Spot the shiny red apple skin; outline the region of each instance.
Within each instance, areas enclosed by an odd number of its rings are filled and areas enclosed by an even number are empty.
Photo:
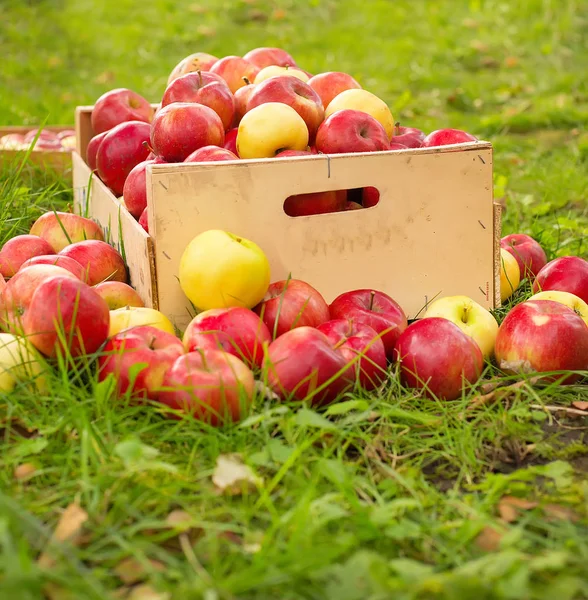
[[[122,196],[125,180],[130,172],[136,165],[145,160],[150,151],[143,142],[148,142],[151,128],[148,123],[136,121],[127,121],[116,126],[108,132],[98,147],[96,158],[97,171],[100,178],[113,192],[117,196]]]
[[[369,208],[374,206],[378,204],[380,198],[380,194],[377,188],[370,186],[362,189],[362,204],[364,208]]]
[[[423,390],[426,396],[435,397],[441,400],[455,400],[461,396],[464,388],[478,381],[484,369],[484,359],[481,351],[476,342],[455,324],[447,319],[435,317],[429,317],[413,322],[399,337],[394,350],[395,360],[400,362],[400,382],[407,388]]]
[[[232,128],[237,128],[240,122],[247,110],[247,104],[252,93],[256,87],[253,83],[249,83],[238,89],[234,94],[235,108],[234,116],[232,124]]]
[[[545,252],[539,243],[531,237],[525,234],[511,234],[501,238],[500,246],[512,254],[518,263],[521,275],[521,279],[524,277],[534,279],[538,272],[544,267],[547,262],[547,257]]]
[[[405,127],[401,126],[397,123],[395,126],[393,135],[390,140],[391,144],[401,144],[409,148],[420,148],[426,136],[424,132],[417,128]]]
[[[423,139],[421,147],[433,147],[477,141],[478,138],[467,132],[461,130],[450,128],[445,128],[447,129],[436,130],[430,133]]]
[[[345,357],[339,350],[334,349],[328,336],[314,327],[302,326],[285,333],[272,342],[269,346],[264,364],[268,386],[283,400],[308,401],[311,406],[320,406],[334,401],[342,393],[353,385],[354,377]],[[319,392],[315,391],[325,385]]]
[[[365,324],[355,322],[350,319],[334,319],[320,325],[317,329],[327,335],[333,346],[339,350],[347,361],[352,364],[355,375],[361,386],[367,390],[373,390],[381,384],[386,377],[387,358],[383,342],[374,329]]]
[[[210,68],[210,72],[220,75],[225,80],[233,94],[240,88],[246,85],[245,78],[252,83],[261,69],[244,58],[237,56],[231,55],[223,57],[219,60]]]
[[[94,220],[70,212],[52,211],[48,211],[38,217],[31,227],[29,233],[40,237],[47,241],[52,248],[54,252],[58,252],[71,243],[91,239],[104,240],[104,233],[101,226]]]
[[[142,213],[139,219],[139,224],[148,234],[149,232],[149,228],[148,219],[147,208],[145,208],[145,209]]]
[[[207,53],[197,52],[187,56],[178,63],[173,69],[168,78],[167,85],[168,85],[176,78],[190,72],[203,71],[208,71],[219,59],[215,56]]]
[[[276,154],[275,158],[286,158],[296,156],[313,156],[314,154],[307,150],[284,150]]]
[[[86,162],[92,171],[95,171],[97,168],[96,159],[99,146],[109,130],[107,130],[99,134],[93,136],[89,142],[86,151]]]
[[[289,196],[284,203],[284,211],[288,216],[295,217],[322,214],[342,211],[346,209],[346,196],[338,191],[327,191],[323,192],[314,192]]]
[[[186,352],[190,352],[205,348],[223,351],[235,355],[251,368],[262,366],[264,352],[263,347],[264,343],[269,344],[272,339],[269,330],[257,314],[250,310],[242,307],[229,307],[231,308],[212,309],[201,312],[188,324],[183,336],[183,341]]]
[[[46,240],[36,235],[24,234],[19,235],[7,240],[0,251],[0,274],[6,279],[12,277],[26,261],[33,257],[41,255],[54,254],[54,250]]]
[[[145,160],[136,165],[129,173],[125,181],[123,188],[123,199],[125,206],[132,216],[138,219],[147,206],[146,177],[146,168],[148,164],[154,164],[155,160]]]
[[[347,109],[337,111],[325,119],[318,128],[315,145],[318,152],[326,154],[368,152],[389,150],[390,143],[384,127],[374,118],[365,112]]]
[[[381,336],[389,361],[393,359],[395,345],[399,337],[408,326],[407,318],[401,306],[392,298],[383,292],[369,289],[359,289],[342,293],[329,305],[330,319],[351,319],[356,323],[369,325]]]
[[[553,371],[588,371],[588,327],[581,317],[570,308],[559,302],[548,300],[529,300],[514,307],[506,316],[499,328],[495,345],[496,364],[507,373],[537,373]],[[578,373],[564,378],[567,384],[576,382],[582,377]],[[556,375],[550,379],[558,379],[561,377]]]
[[[533,284],[533,293],[556,290],[569,292],[577,296],[588,303],[588,261],[578,256],[562,256],[554,259],[546,264],[538,273]]]
[[[278,337],[292,329],[304,326],[316,327],[330,319],[329,308],[321,293],[305,281],[290,279],[271,283],[262,301],[253,309],[261,318],[274,338]]]
[[[333,72],[326,72],[315,75],[309,79],[308,84],[319,96],[325,110],[334,97],[345,90],[352,89],[361,89],[362,87],[351,75],[341,72],[331,71]]]
[[[201,147],[210,145],[223,146],[225,139],[224,126],[219,116],[209,107],[194,103],[184,103],[176,102],[163,107],[154,117],[151,129],[151,144],[156,154],[169,163],[182,162],[193,152]]]
[[[163,383],[164,376],[178,358],[184,354],[184,349],[180,340],[174,335],[151,326],[146,325],[133,327],[120,332],[109,339],[103,349],[98,360],[98,381],[104,381],[112,374],[116,383],[116,393],[119,397],[128,394],[131,399],[147,399],[156,400]]]
[[[259,47],[247,52],[243,57],[243,59],[255,65],[260,69],[270,66],[275,65],[284,67],[288,66],[297,67],[296,63],[292,56],[283,49],[274,47]]]
[[[238,357],[218,350],[205,349],[188,353],[178,358],[167,372],[157,399],[161,403],[176,411],[190,414],[196,419],[216,427],[241,420],[250,408],[254,393],[254,377],[252,372]],[[170,412],[169,417],[179,418]]]
[[[203,162],[215,162],[224,161],[239,160],[239,157],[229,150],[221,147],[210,145],[212,146],[205,146],[196,150],[184,160],[185,163],[194,162],[192,163]]]
[[[230,129],[226,132],[225,136],[225,140],[223,146],[225,149],[229,150],[239,158],[240,158],[237,149],[236,142],[238,131],[238,127]]]
[[[105,281],[92,287],[107,303],[110,310],[115,310],[119,308],[129,307],[143,307],[145,306],[137,291],[128,284],[118,281]]]
[[[71,257],[82,265],[86,274],[87,283],[92,286],[100,283],[104,281],[116,281],[127,282],[127,273],[123,258],[119,252],[109,244],[103,241],[97,240],[87,240],[66,246],[58,255]]]
[[[76,357],[81,355],[96,353],[108,337],[110,314],[106,302],[88,285],[74,277],[57,276],[46,279],[36,289],[31,299],[29,308],[24,315],[23,321],[24,333],[28,340],[45,356],[55,358],[58,354]]]
[[[139,94],[131,90],[124,88],[116,88],[105,93],[96,100],[91,116],[92,129],[97,134],[110,130],[121,123],[131,121],[138,121],[150,123],[153,115],[153,109],[148,101]]]
[[[85,281],[86,274],[81,264],[72,258],[55,254],[49,254],[47,255],[42,255],[36,256],[26,261],[19,270],[19,272],[30,266],[37,265],[53,265],[58,266],[70,272],[80,280]]]

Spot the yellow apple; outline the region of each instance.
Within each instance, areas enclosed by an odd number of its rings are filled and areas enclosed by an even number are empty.
[[[440,298],[432,303],[424,314],[423,318],[434,317],[446,318],[454,323],[475,341],[479,346],[485,358],[493,356],[496,338],[499,326],[495,318],[489,311],[467,296],[458,295]]]
[[[175,330],[169,319],[162,313],[154,309],[146,307],[140,307],[126,306],[126,307],[110,310],[110,319],[109,338],[123,330],[131,327],[149,325],[161,330],[175,335]]]
[[[517,289],[520,282],[520,269],[517,261],[513,255],[503,248],[500,249],[501,263],[501,274],[500,281],[501,301],[504,302],[511,297],[515,290]]]
[[[180,260],[179,280],[182,290],[195,307],[202,311],[206,310],[238,306],[251,309],[262,300],[269,286],[270,280],[270,266],[267,257],[258,245],[251,241],[223,230],[208,230],[196,236],[186,247]]]
[[[272,65],[261,69],[254,79],[253,83],[257,84],[271,77],[278,76],[290,76],[295,77],[306,83],[310,78],[302,71],[296,68]]]
[[[8,333],[0,333],[0,391],[7,393],[13,391],[18,382],[30,383],[33,390],[45,394],[49,389],[43,373],[49,368],[34,348],[25,338]]]
[[[385,102],[377,96],[367,90],[361,89],[348,89],[335,96],[328,105],[325,111],[325,119],[337,111],[347,109],[361,111],[371,115],[374,118],[383,126],[389,139],[392,138],[394,131],[394,120],[391,111]]]
[[[574,294],[564,291],[554,290],[538,292],[527,300],[549,300],[562,303],[573,310],[585,321],[588,327],[588,304]]]
[[[260,158],[272,158],[279,152],[285,150],[306,150],[309,142],[309,130],[303,118],[289,105],[279,102],[268,102],[255,107],[244,115],[238,127],[236,142],[237,150],[241,159]]]

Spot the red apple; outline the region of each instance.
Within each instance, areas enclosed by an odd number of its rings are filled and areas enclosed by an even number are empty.
[[[26,235],[18,235],[8,240],[2,247],[0,251],[0,274],[5,278],[9,278],[13,276],[27,260],[35,256],[50,254],[54,253],[53,249],[47,241],[36,235],[24,234]]]
[[[195,103],[184,103],[176,102],[163,107],[154,117],[151,130],[151,145],[156,153],[169,163],[182,162],[193,152],[199,148],[209,145],[224,146],[224,126],[219,116],[211,108]]]
[[[270,102],[280,102],[291,106],[302,118],[308,127],[310,144],[314,141],[318,127],[324,121],[324,109],[320,97],[308,84],[295,77],[285,76],[274,76],[256,85],[249,98],[246,108],[247,112],[262,104]]]
[[[201,52],[197,52],[190,55],[181,60],[173,69],[168,78],[167,85],[168,85],[175,79],[187,73],[199,71],[208,71],[219,59],[213,55]]]
[[[389,150],[390,145],[388,137],[384,128],[374,117],[362,111],[347,109],[343,109],[335,112],[321,123],[316,136],[316,147],[318,151],[327,154],[365,152]]]
[[[254,392],[254,376],[250,369],[236,356],[219,350],[203,349],[179,357],[165,375],[161,390],[158,395],[158,401],[175,410],[190,414],[195,418],[212,426],[216,426],[239,421],[250,408]]]
[[[253,82],[260,69],[260,68],[242,57],[230,55],[219,60],[210,68],[210,72],[220,75],[227,83],[233,95],[240,87],[246,86],[245,78]]]
[[[400,143],[390,143],[388,150],[403,150],[408,148],[409,147],[405,145]]]
[[[550,300],[530,300],[514,307],[507,315],[499,328],[495,346],[495,355],[498,366],[507,373],[537,373],[555,371],[588,371],[588,327],[581,317],[570,308],[561,303]],[[565,383],[574,383],[582,377],[578,373],[565,377]],[[557,375],[551,379],[558,379]]]
[[[296,63],[290,54],[281,48],[269,47],[260,47],[250,51],[243,56],[243,59],[248,61],[256,66],[260,69],[274,65],[285,67],[286,66],[290,66],[297,67]]]
[[[362,202],[362,206],[366,208],[372,207],[378,204],[380,198],[380,194],[378,189],[372,186],[362,188],[362,196],[361,194]]]
[[[423,390],[428,397],[435,397],[442,400],[454,400],[461,396],[463,389],[478,381],[483,370],[484,364],[483,355],[477,343],[454,323],[446,319],[438,317],[427,317],[414,322],[400,335],[395,347],[395,359],[400,362],[400,378],[403,385],[410,388]]]
[[[145,208],[141,215],[140,219],[139,220],[139,225],[141,225],[146,232],[149,233],[148,219],[147,208]]]
[[[212,145],[202,147],[190,154],[183,162],[206,162],[225,161],[238,160],[239,158],[234,153],[227,149]]]
[[[55,132],[49,130],[43,129],[39,132],[39,128],[35,128],[30,130],[24,135],[23,142],[26,144],[30,144],[37,136],[37,144],[43,140],[49,143],[53,143],[59,146],[57,135]]]
[[[33,224],[30,230],[30,234],[38,236],[44,239],[52,248],[53,252],[58,252],[71,243],[92,239],[104,241],[104,234],[100,225],[91,219],[67,212],[49,211],[39,217]]]
[[[23,322],[25,337],[45,356],[53,358],[64,353],[73,357],[96,352],[108,337],[110,315],[106,302],[88,285],[74,277],[56,276],[47,279],[38,286],[33,295],[28,309],[24,315]]]
[[[238,131],[238,127],[235,127],[226,132],[225,137],[225,141],[223,147],[226,149],[231,151],[235,156],[239,157],[236,144],[237,137]]]
[[[388,359],[393,359],[394,347],[399,337],[407,327],[407,318],[401,306],[388,295],[383,292],[369,289],[359,289],[343,293],[335,298],[329,307],[330,319],[351,319],[356,323],[361,323],[370,326],[381,336]]]
[[[107,131],[124,122],[133,121],[138,121],[146,123],[150,123],[153,116],[153,109],[148,101],[138,93],[125,88],[119,88],[108,91],[98,98],[92,111],[91,118],[91,122],[94,133],[97,134]]]
[[[0,150],[20,150],[24,149],[24,135],[15,133],[13,134],[7,134],[0,136]]]
[[[341,72],[326,72],[315,75],[309,79],[308,84],[319,96],[325,109],[335,96],[344,91],[350,89],[361,89],[362,86],[349,74]]]
[[[155,160],[145,160],[136,165],[129,173],[125,181],[123,189],[123,200],[126,208],[136,219],[140,218],[147,205],[146,176],[146,165],[155,163]]]
[[[390,140],[391,146],[394,144],[401,144],[408,148],[420,148],[425,138],[425,133],[418,129],[414,128],[400,126],[400,122],[395,124],[393,135]]]
[[[232,126],[233,128],[237,128],[242,118],[247,111],[247,104],[251,95],[255,88],[254,84],[246,80],[246,84],[237,90],[234,95],[235,107],[235,111]]]
[[[113,376],[116,383],[116,392],[119,397],[128,394],[130,398],[156,400],[166,373],[178,358],[184,354],[184,349],[180,340],[174,335],[151,326],[146,325],[133,327],[118,333],[109,339],[98,360],[98,381],[105,381],[109,375]]]
[[[346,195],[336,191],[326,191],[324,192],[319,192],[300,194],[289,196],[284,203],[284,212],[289,216],[294,217],[329,213],[342,211],[346,209]]]
[[[143,307],[145,306],[137,291],[128,284],[118,281],[105,281],[94,286],[94,290],[105,300],[110,310],[114,310],[127,307]]]
[[[240,307],[231,307],[219,309],[209,309],[198,314],[190,323],[184,332],[183,341],[186,351],[191,352],[200,349],[211,349],[225,351],[238,357],[251,368],[255,366],[261,367],[263,360],[263,343],[271,343],[271,336],[267,327],[256,313],[248,309]]]
[[[346,359],[340,351],[334,348],[326,334],[311,326],[302,326],[285,333],[270,344],[264,364],[264,368],[267,372],[267,381],[270,388],[284,400],[309,401],[313,406],[326,404],[333,401],[353,384],[353,374]]]
[[[578,256],[564,256],[555,259],[546,264],[537,274],[536,278],[533,285],[533,292],[556,290],[571,293],[588,303],[588,261]]]
[[[235,100],[225,81],[216,74],[198,71],[186,74],[174,79],[164,92],[161,105],[164,107],[172,103],[188,103],[192,102],[207,106],[216,112],[223,124],[225,130],[230,128],[235,114]]]
[[[253,310],[260,316],[275,339],[290,330],[299,327],[305,326],[316,327],[330,319],[329,308],[322,295],[314,287],[303,281],[295,279],[290,279],[271,283],[263,299]]]
[[[383,342],[374,329],[365,324],[348,319],[334,319],[320,325],[317,329],[327,335],[333,347],[341,352],[348,363],[352,363],[355,375],[362,387],[367,390],[372,390],[382,383],[386,376],[386,368],[387,364],[385,348]]]
[[[145,160],[150,151],[144,142],[149,142],[151,127],[148,123],[136,121],[127,121],[116,126],[108,132],[98,147],[96,159],[97,171],[100,178],[113,192],[117,197],[122,195],[125,181],[129,173],[136,165]]]
[[[98,149],[102,141],[107,134],[109,130],[107,130],[99,134],[93,136],[90,140],[86,149],[86,162],[92,171],[94,171],[97,169],[96,160]]]
[[[422,147],[433,147],[445,145],[458,144],[468,142],[477,141],[478,138],[464,131],[456,129],[447,128],[447,129],[436,130],[427,135],[422,142]]]
[[[36,256],[26,261],[20,268],[19,272],[28,267],[35,265],[56,265],[68,271],[81,280],[84,280],[86,274],[81,264],[69,257],[55,254],[50,254],[46,255],[42,255]]]
[[[127,274],[125,265],[122,256],[116,249],[106,242],[97,240],[87,240],[69,245],[59,252],[59,255],[66,256],[72,258],[81,264],[87,274],[86,278],[89,285],[93,286],[107,280],[127,282]]]
[[[73,129],[67,129],[56,133],[56,138],[60,140],[62,140],[69,137],[76,136],[76,131]]]
[[[296,156],[311,156],[314,154],[307,150],[285,150],[278,153],[274,158],[284,158]]]
[[[525,234],[513,234],[505,236],[501,240],[501,247],[514,256],[519,266],[521,275],[521,279],[525,277],[533,279],[537,274],[545,265],[547,261],[546,253],[538,242],[531,237]]]

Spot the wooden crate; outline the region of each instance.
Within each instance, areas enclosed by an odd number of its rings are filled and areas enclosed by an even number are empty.
[[[89,199],[85,191],[91,172],[79,155],[74,155],[74,183],[76,203],[110,231],[116,245],[123,239],[132,283],[147,304],[159,309],[182,330],[195,312],[178,284],[178,267],[183,250],[194,236],[208,229],[224,229],[257,242],[270,259],[272,282],[291,276],[305,280],[318,289],[328,302],[344,291],[367,287],[385,291],[401,304],[409,318],[414,318],[437,296],[465,294],[489,309],[500,306],[500,207],[493,202],[492,171],[492,144],[478,141],[449,147],[355,154],[232,161],[219,163],[163,164],[151,165],[146,169],[150,237],[95,175]],[[307,192],[355,188],[374,185],[381,193],[379,204],[369,209],[291,218],[283,212],[283,202],[289,195]],[[77,109],[78,151],[82,157],[92,133],[90,121],[91,107]]]
[[[27,164],[56,172],[58,174],[68,177],[72,176],[72,151],[33,150],[30,154],[27,160]],[[12,150],[0,149],[0,164],[18,164],[24,157],[26,150]],[[36,128],[36,124],[29,126],[12,126],[0,127],[0,137],[10,134],[19,134],[24,135],[29,131]],[[70,125],[44,126],[45,130],[57,133],[67,130],[74,130],[74,126]]]

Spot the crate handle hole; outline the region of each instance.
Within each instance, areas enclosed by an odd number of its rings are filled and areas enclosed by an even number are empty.
[[[297,217],[369,208],[375,206],[379,203],[380,193],[377,188],[371,186],[344,190],[331,190],[292,195],[285,199],[283,206],[284,212],[291,217]]]

